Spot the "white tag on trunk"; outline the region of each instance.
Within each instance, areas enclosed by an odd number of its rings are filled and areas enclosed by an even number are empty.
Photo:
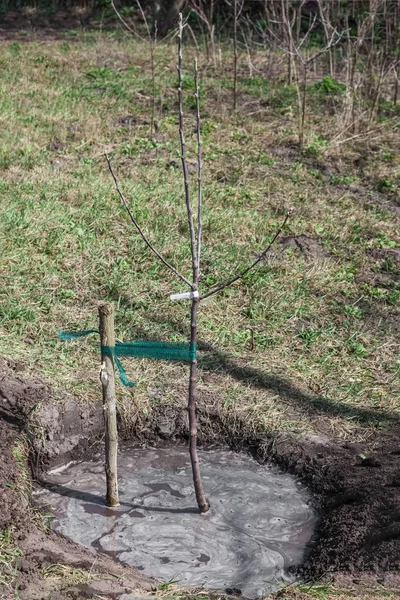
[[[184,292],[185,293],[176,294],[172,294],[170,297],[171,300],[184,300],[196,298],[199,298],[199,293],[197,289],[196,291]]]

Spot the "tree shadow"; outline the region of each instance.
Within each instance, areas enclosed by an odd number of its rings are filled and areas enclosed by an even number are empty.
[[[116,516],[127,513],[127,514],[141,510],[149,512],[155,512],[177,514],[200,514],[198,507],[173,508],[169,507],[147,506],[138,503],[126,502],[120,499],[120,505],[124,510],[114,509],[106,506],[104,497],[90,492],[75,489],[62,484],[55,484],[43,479],[36,481],[41,487],[46,489],[53,493],[69,498],[73,498],[81,501],[87,504],[83,505],[85,512],[92,514],[100,514],[103,516]],[[150,495],[146,492],[143,497]],[[132,516],[138,517],[138,514]]]
[[[253,387],[270,390],[291,405],[296,404],[306,411],[354,419],[364,424],[375,424],[379,422],[395,423],[400,421],[400,415],[391,412],[358,407],[333,400],[325,396],[315,396],[307,393],[295,386],[292,382],[272,373],[268,373],[252,367],[239,365],[228,355],[216,349],[212,345],[205,343],[198,344],[199,350],[205,350],[208,354],[199,359],[199,367],[210,372],[224,372],[237,380]]]
[[[400,420],[400,415],[389,411],[359,407],[334,400],[325,396],[316,396],[303,391],[291,382],[276,374],[263,371],[254,367],[239,365],[229,354],[217,349],[212,344],[199,340],[197,347],[202,353],[198,359],[199,369],[210,373],[215,372],[228,374],[238,381],[252,387],[268,390],[276,394],[285,402],[295,407],[299,407],[306,412],[332,416],[337,416],[354,420],[364,425],[381,425],[398,424]],[[173,333],[178,333],[188,338],[189,333],[188,326],[161,313],[153,316],[152,321],[164,325],[168,325]],[[150,339],[143,327],[134,327],[132,333],[136,339]]]

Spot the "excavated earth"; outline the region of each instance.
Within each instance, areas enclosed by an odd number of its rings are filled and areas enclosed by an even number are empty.
[[[314,507],[320,516],[314,544],[300,569],[301,578],[308,580],[323,579],[334,580],[343,585],[358,584],[372,586],[378,583],[393,588],[400,588],[400,427],[378,431],[368,445],[374,451],[365,456],[365,449],[360,445],[329,439],[325,436],[297,436],[287,433],[274,432],[249,438],[236,421],[230,430],[229,422],[207,412],[199,405],[199,423],[204,447],[211,444],[250,451],[260,463],[271,462],[294,475],[308,488]],[[57,396],[43,383],[26,377],[23,365],[0,358],[0,450],[2,457],[0,464],[0,529],[10,526],[15,527],[15,540],[24,555],[17,563],[16,580],[13,585],[22,600],[77,598],[119,598],[136,590],[151,590],[156,584],[134,568],[125,567],[108,556],[98,555],[95,560],[91,553],[42,526],[27,493],[22,493],[21,472],[11,449],[20,438],[27,439],[30,455],[28,461],[34,481],[40,482],[46,470],[74,459],[87,458],[101,449],[102,415],[98,405],[79,404],[71,395]],[[126,431],[120,422],[120,437],[139,446],[181,442],[187,438],[187,420],[185,410],[166,406],[136,422],[135,430]],[[54,591],[53,579],[43,579],[43,570],[55,563],[89,570],[98,577],[88,583],[69,585],[68,590]],[[1,590],[1,597],[7,598],[7,590]]]

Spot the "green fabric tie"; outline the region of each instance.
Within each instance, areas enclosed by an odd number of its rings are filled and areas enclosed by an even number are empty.
[[[196,345],[189,343],[174,343],[154,341],[132,341],[130,342],[116,342],[115,347],[105,346],[101,346],[102,355],[110,356],[114,359],[117,366],[122,384],[128,387],[133,387],[135,384],[128,379],[124,369],[118,357],[131,357],[168,360],[189,361],[196,360]],[[75,339],[94,333],[99,333],[99,330],[84,330],[82,331],[60,331],[58,336],[60,340]]]
[[[92,330],[73,331],[60,331],[58,334],[58,338],[61,340],[73,339],[82,337],[88,335],[92,333],[99,333],[99,331],[97,330],[92,329]]]

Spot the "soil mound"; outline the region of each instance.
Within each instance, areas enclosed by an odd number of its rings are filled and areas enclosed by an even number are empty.
[[[327,256],[327,252],[319,241],[315,239],[310,238],[305,235],[290,235],[292,236],[287,236],[280,239],[280,243],[283,249],[293,249],[300,252],[308,257],[317,258],[323,258]]]

